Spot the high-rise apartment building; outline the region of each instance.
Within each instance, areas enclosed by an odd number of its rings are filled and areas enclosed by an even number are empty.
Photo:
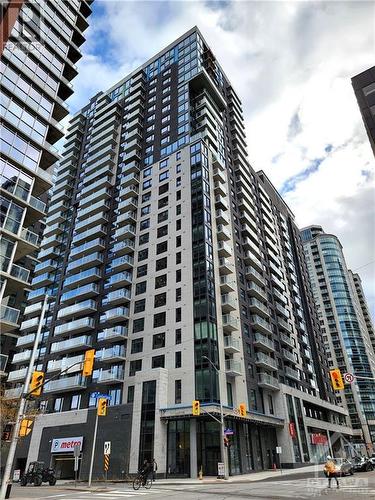
[[[368,450],[372,450],[372,446],[375,441],[375,381],[367,379],[375,376],[374,331],[358,274],[353,274],[347,267],[341,244],[336,236],[324,233],[323,229],[319,226],[311,226],[301,231],[314,298],[317,305],[319,318],[323,334],[324,345],[329,358],[330,367],[339,367],[342,373],[350,373],[357,377],[354,383],[346,385],[345,390],[337,395],[338,402],[349,411],[350,421],[355,433],[355,442],[360,446],[365,443]]]
[[[9,378],[20,381],[35,334],[43,297],[48,293],[50,301],[37,365],[52,379],[45,387],[40,407],[45,413],[36,419],[31,439],[19,451],[18,462],[40,459],[56,465],[59,478],[72,475],[71,442],[81,443],[80,478],[87,479],[98,392],[110,396],[108,414],[100,418],[93,477],[102,477],[102,449],[104,441],[112,442],[110,478],[136,472],[145,458],[156,458],[159,475],[196,477],[200,466],[205,474],[217,474],[221,440],[219,425],[206,411],[218,417],[221,400],[232,445],[228,450],[231,475],[272,467],[277,461],[276,446],[282,445],[284,465],[324,459],[327,452],[344,450],[343,436],[350,439],[346,410],[336,406],[328,381],[326,362],[299,235],[292,214],[263,172],[256,174],[248,164],[241,101],[197,28],[193,28],[106,92],[97,93],[71,120],[49,210],[38,265],[22,328],[24,334]],[[93,377],[82,378],[79,364],[88,348],[97,350]],[[200,417],[192,416],[192,400],[199,399],[202,411]],[[247,415],[241,417],[236,409],[240,403],[246,403]],[[70,371],[60,378],[59,371],[75,364]]]
[[[374,66],[353,77],[352,80],[352,84],[364,123],[372,149],[375,156],[375,66]]]
[[[10,360],[18,334],[27,293],[31,288],[31,279],[41,241],[41,223],[46,215],[47,192],[51,188],[53,167],[60,157],[53,145],[63,137],[63,129],[59,122],[69,113],[65,101],[73,92],[71,81],[77,74],[76,62],[81,58],[80,47],[85,39],[83,33],[88,25],[87,19],[91,12],[91,0],[52,1],[38,0],[26,2],[10,0],[2,3],[2,13],[0,30],[2,35],[1,58],[1,170],[1,302],[0,326],[2,335],[1,346],[1,373],[9,372]]]

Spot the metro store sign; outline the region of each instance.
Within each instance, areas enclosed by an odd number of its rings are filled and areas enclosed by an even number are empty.
[[[52,439],[51,453],[74,452],[74,447],[79,445],[79,450],[82,451],[83,440],[83,436],[79,437],[57,438]]]

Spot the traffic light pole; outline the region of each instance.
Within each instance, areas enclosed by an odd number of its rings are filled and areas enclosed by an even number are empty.
[[[224,447],[225,428],[224,415],[223,411],[222,396],[220,389],[220,434],[221,432],[220,441],[220,447],[222,463],[224,464],[224,480],[228,480],[229,476],[228,469],[228,459],[227,450],[225,446]],[[202,358],[206,359],[216,371],[218,375],[219,381],[219,386],[221,389],[220,378],[220,371],[214,364],[207,356],[202,356]]]
[[[97,435],[98,421],[98,414],[96,411],[96,416],[94,432],[92,447],[90,465],[89,473],[88,486],[91,487],[92,480],[92,476],[94,460],[96,444]]]
[[[13,432],[6,463],[3,475],[0,493],[0,500],[4,500],[5,498],[8,486],[12,484],[11,476],[14,458],[16,450],[21,423],[24,417],[31,377],[34,369],[34,365],[39,344],[43,324],[48,302],[48,296],[45,295],[44,299],[38,327],[35,337],[33,348],[30,358],[29,364],[21,397]]]

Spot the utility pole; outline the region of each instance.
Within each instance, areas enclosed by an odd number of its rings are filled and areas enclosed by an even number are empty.
[[[8,485],[12,485],[12,480],[11,476],[14,458],[16,450],[20,428],[22,420],[23,420],[26,407],[27,400],[26,396],[28,395],[31,377],[34,370],[34,365],[39,344],[43,324],[48,302],[48,295],[45,295],[44,299],[38,327],[35,337],[33,348],[31,355],[23,389],[23,392],[21,396],[20,403],[14,427],[6,464],[5,466],[0,493],[0,500],[4,500],[6,495]]]
[[[220,442],[221,458],[224,465],[224,480],[228,480],[229,476],[228,469],[228,460],[227,451],[224,445],[225,428],[224,415],[223,410],[222,395],[220,379],[220,371],[214,364],[207,356],[202,356],[202,358],[206,359],[216,371],[218,375],[219,380],[220,396],[220,427],[221,431]]]
[[[96,441],[97,437],[98,419],[98,414],[96,411],[96,415],[94,432],[92,444],[91,458],[90,463],[88,486],[91,487],[92,479],[93,466],[95,453]]]

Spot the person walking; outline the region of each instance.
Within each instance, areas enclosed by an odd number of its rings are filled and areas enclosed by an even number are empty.
[[[154,457],[152,461],[153,469],[153,481],[157,480],[156,479],[156,473],[158,469],[157,463]]]
[[[331,484],[332,478],[335,478],[337,486],[338,489],[339,487],[339,482],[337,477],[335,465],[333,461],[331,456],[327,455],[327,460],[324,467],[324,472],[325,472],[328,479],[328,488],[331,488]]]

